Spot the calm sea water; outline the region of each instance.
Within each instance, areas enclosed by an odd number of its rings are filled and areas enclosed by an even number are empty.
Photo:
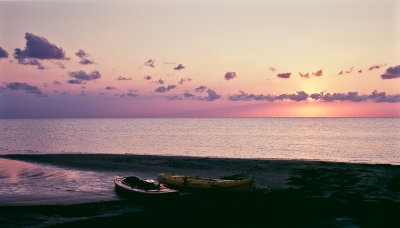
[[[0,119],[0,154],[21,153],[93,153],[171,155],[241,158],[294,159],[371,163],[379,163],[400,164],[400,118],[214,118],[148,118],[137,119]]]

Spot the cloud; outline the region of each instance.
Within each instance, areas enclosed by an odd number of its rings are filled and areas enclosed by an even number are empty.
[[[156,82],[159,84],[164,84],[166,82],[164,80],[160,79]]]
[[[26,83],[17,82],[7,83],[6,86],[7,88],[13,90],[22,90],[26,92],[27,93],[35,94],[40,95],[42,95],[42,91],[37,87],[36,86],[32,86]]]
[[[347,71],[346,69],[346,74],[349,74],[353,72],[354,68],[354,66],[350,67]]]
[[[137,93],[129,92],[130,93],[126,93],[126,96],[132,97],[136,97],[139,95]]]
[[[308,94],[303,91],[299,91],[295,94],[292,94],[286,95],[287,99],[294,101],[302,101],[307,100],[308,96]]]
[[[208,95],[202,99],[206,100],[204,101],[213,101],[220,98],[222,96],[218,94],[213,90],[209,89],[208,88],[207,93]]]
[[[1,47],[0,48],[0,58],[8,58],[8,52]]]
[[[337,74],[339,75],[343,75],[343,71],[341,71]]]
[[[78,62],[82,65],[86,65],[93,64],[96,63],[92,60],[89,60],[87,57],[89,56],[84,50],[80,49],[74,54],[77,56],[82,59]]]
[[[181,100],[188,99],[202,101],[213,101],[218,99],[221,98],[221,95],[217,94],[214,90],[208,89],[207,92],[207,96],[197,96],[191,93],[187,92],[183,93],[183,96],[180,96],[176,95],[167,97],[165,98],[171,101],[174,100]]]
[[[226,80],[230,80],[236,78],[236,76],[237,76],[235,72],[227,72],[224,77]]]
[[[147,66],[154,68],[155,66],[155,61],[151,59],[147,60],[144,64]]]
[[[362,73],[362,69],[361,69],[357,71],[359,72],[357,73]]]
[[[152,77],[148,75],[143,78],[146,80],[151,80],[152,78]]]
[[[53,84],[56,85],[62,85],[60,82],[55,80],[54,82],[53,80]]]
[[[80,49],[74,54],[80,58],[84,58],[88,57],[88,55],[84,50]]]
[[[182,64],[178,64],[175,68],[174,66],[174,70],[180,70],[185,68]]]
[[[375,91],[372,92],[371,95],[368,96],[369,99],[373,99],[374,101],[379,103],[383,102],[387,102],[391,103],[400,102],[400,94],[392,95],[386,95],[386,93],[384,92],[379,92],[375,90]]]
[[[384,72],[381,76],[382,79],[390,79],[399,78],[400,76],[400,65],[398,65],[394,67],[390,67],[386,69],[385,74]]]
[[[53,64],[57,65],[60,69],[66,69],[66,68],[63,63],[59,62],[56,62]]]
[[[262,100],[272,102],[280,100],[290,100],[298,102],[305,101],[309,98],[323,102],[331,102],[338,101],[345,102],[343,101],[356,102],[364,102],[369,100],[378,103],[387,102],[391,103],[400,102],[400,94],[388,95],[384,92],[380,92],[379,94],[376,90],[369,95],[361,94],[357,92],[339,93],[325,93],[323,92],[310,94],[310,95],[303,91],[296,92],[296,94],[267,95],[263,95],[261,94],[257,95],[253,94],[248,94],[240,90],[239,93],[228,97],[229,101],[241,101]]]
[[[176,85],[168,85],[167,87],[163,86],[156,88],[155,91],[156,92],[162,93],[167,92],[171,90],[176,88]]]
[[[195,92],[199,92],[197,93],[201,92],[206,91],[204,90],[208,87],[204,86],[200,86],[196,88],[195,87]]]
[[[314,76],[318,76],[318,77],[323,75],[323,73],[322,69],[321,69],[317,71],[312,73]]]
[[[72,79],[67,81],[69,84],[81,84],[84,82],[80,80],[76,80]]]
[[[37,66],[37,69],[42,70],[46,68],[36,59],[31,58],[27,58],[25,59],[18,59],[18,63],[24,65],[28,65]]]
[[[116,88],[114,87],[109,86],[105,87],[105,90],[116,90]]]
[[[183,96],[186,98],[195,97],[195,95],[187,92],[186,92],[182,94],[184,95]]]
[[[183,85],[185,81],[190,81],[188,82],[192,81],[192,79],[188,77],[186,78],[181,78],[181,79],[178,83],[182,85]]]
[[[309,78],[309,73],[303,73],[299,72],[299,75],[300,77]]]
[[[94,64],[95,62],[91,60],[84,58],[82,59],[78,62],[82,65],[85,65]]]
[[[369,66],[368,70],[371,71],[375,69],[379,69],[384,65],[374,65],[370,67]]]
[[[325,93],[320,93],[313,94],[312,93],[311,98],[315,100],[320,100],[325,102],[340,101],[346,101],[357,102],[366,101],[368,97],[367,95],[359,95],[358,92],[349,92],[347,93],[332,93],[334,94],[329,93],[323,94]]]
[[[70,72],[68,73],[70,77],[74,78],[73,80],[69,80],[68,83],[73,84],[81,84],[85,81],[89,81],[94,80],[101,78],[101,74],[97,71],[94,71],[90,73],[87,73],[81,70],[82,71]]]
[[[259,100],[263,100],[271,102],[278,100],[286,100],[299,101],[303,101],[307,99],[308,98],[308,94],[303,91],[299,91],[295,94],[291,94],[271,95],[264,95],[260,94],[258,95],[252,94],[248,94],[242,91],[239,91],[239,94],[235,94],[227,98],[232,101],[242,101]]]
[[[128,78],[120,76],[121,77],[119,77],[115,80],[132,80],[132,78]]]
[[[17,59],[33,58],[42,59],[65,59],[65,54],[62,48],[60,48],[53,44],[49,42],[46,38],[34,35],[34,34],[29,33],[25,33],[26,45],[25,49],[22,50],[18,48],[14,49],[14,57]]]
[[[280,73],[276,75],[278,76],[276,77],[285,78],[290,78],[291,74],[292,73]]]
[[[269,67],[268,69],[273,72],[277,70],[277,68],[273,67]]]

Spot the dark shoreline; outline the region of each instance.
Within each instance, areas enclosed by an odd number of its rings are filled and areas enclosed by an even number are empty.
[[[22,154],[18,155],[1,155],[0,158],[52,165],[69,169],[129,173],[155,178],[158,172],[165,172],[212,177],[241,173],[255,177],[255,189],[252,193],[243,195],[221,194],[195,194],[183,195],[175,202],[138,202],[123,198],[118,201],[100,202],[66,205],[30,206],[10,206],[0,207],[0,211],[5,217],[0,216],[0,220],[12,226],[13,218],[23,217],[18,221],[34,222],[35,216],[53,218],[65,218],[61,221],[52,224],[63,227],[82,226],[132,225],[148,227],[240,227],[251,226],[290,227],[400,227],[400,166],[380,164],[364,164],[309,161],[205,158],[141,155],[79,154],[47,154],[33,155]],[[128,211],[138,206],[145,209],[137,211]]]

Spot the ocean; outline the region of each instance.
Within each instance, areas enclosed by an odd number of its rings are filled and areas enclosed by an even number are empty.
[[[121,119],[0,119],[0,154],[43,154],[88,153],[129,154],[177,156],[272,159],[297,160],[310,160],[357,163],[386,164],[400,164],[400,118],[125,118]]]

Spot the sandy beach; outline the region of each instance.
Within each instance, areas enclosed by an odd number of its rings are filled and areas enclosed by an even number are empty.
[[[62,226],[124,224],[139,225],[148,227],[165,226],[171,227],[204,226],[231,226],[238,227],[246,225],[258,226],[291,227],[398,227],[400,223],[400,166],[373,164],[355,164],[311,161],[238,159],[184,157],[135,155],[83,154],[60,154],[24,155],[5,155],[0,158],[23,161],[31,164],[58,167],[64,170],[76,170],[80,172],[102,173],[106,180],[104,184],[108,189],[102,199],[89,196],[90,200],[75,201],[70,204],[29,205],[29,198],[24,205],[5,205],[0,207],[2,224],[9,226],[29,225],[37,227],[51,225]],[[159,172],[168,172],[205,177],[217,177],[235,174],[245,174],[254,178],[254,191],[248,194],[212,194],[208,193],[184,194],[172,202],[143,202],[118,196],[113,190],[112,178],[115,174],[134,175],[145,178],[155,178]],[[51,186],[42,191],[50,191]]]

